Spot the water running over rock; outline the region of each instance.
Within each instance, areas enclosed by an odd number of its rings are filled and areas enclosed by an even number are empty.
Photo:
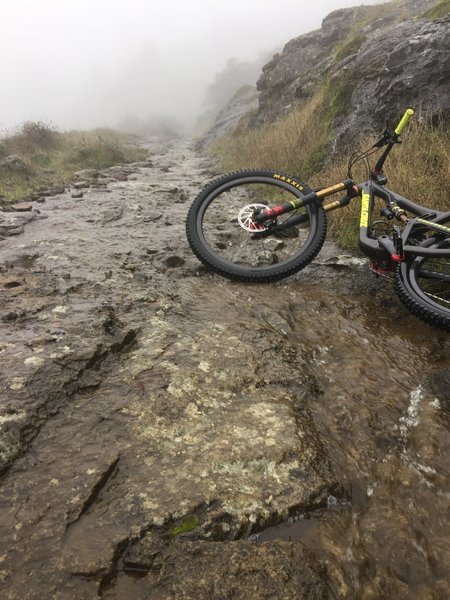
[[[310,268],[283,282],[261,286],[237,284],[209,274],[191,254],[184,236],[184,219],[192,198],[213,174],[211,162],[195,154],[187,142],[161,142],[150,140],[151,160],[99,173],[79,173],[80,199],[68,191],[36,204],[16,232],[0,241],[1,355],[0,456],[1,464],[0,583],[4,598],[299,598],[318,598],[443,597],[448,586],[445,512],[447,504],[448,374],[450,367],[450,345],[446,336],[413,319],[397,302],[390,286],[368,273],[365,263],[343,258],[336,247],[328,243]],[[10,225],[17,213],[4,213]]]

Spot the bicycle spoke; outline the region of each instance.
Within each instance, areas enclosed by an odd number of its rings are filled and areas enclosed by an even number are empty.
[[[204,215],[202,226],[205,239],[213,250],[218,254],[233,264],[260,267],[264,265],[273,265],[290,258],[307,238],[309,231],[309,223],[291,227],[285,232],[260,239],[254,239],[253,234],[258,231],[258,227],[254,224],[253,217],[254,212],[257,208],[261,209],[272,204],[285,202],[291,195],[277,189],[274,194],[269,186],[258,183],[229,190],[221,194],[219,202],[213,202]],[[294,215],[290,213],[278,220],[277,224],[288,221]],[[223,213],[225,208],[226,214],[225,220]],[[305,233],[300,236],[301,229]],[[300,213],[296,210],[295,215]]]

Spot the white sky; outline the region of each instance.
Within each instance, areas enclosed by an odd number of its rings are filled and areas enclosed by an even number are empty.
[[[187,119],[200,111],[206,87],[231,56],[243,60],[254,60],[260,52],[268,52],[295,37],[319,27],[322,20],[332,10],[360,4],[375,4],[374,0],[314,0],[307,2],[298,0],[0,0],[0,131],[30,119],[49,121],[61,127],[86,127],[107,124],[114,125],[125,113],[145,117],[157,112],[165,112]]]

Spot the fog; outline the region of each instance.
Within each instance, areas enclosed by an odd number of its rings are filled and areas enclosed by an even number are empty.
[[[127,114],[145,118],[156,113],[170,114],[188,126],[204,109],[205,93],[215,74],[223,69],[229,59],[234,57],[241,61],[254,61],[263,54],[269,56],[292,38],[317,28],[325,16],[333,10],[359,4],[373,4],[373,1],[319,0],[307,3],[295,0],[159,0],[1,0],[0,68],[1,84],[0,107],[0,131],[8,130],[27,120],[40,120],[52,123],[61,128],[83,128],[115,124]]]

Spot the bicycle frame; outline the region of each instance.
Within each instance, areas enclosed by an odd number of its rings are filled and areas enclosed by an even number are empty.
[[[358,195],[361,199],[359,244],[361,251],[376,263],[396,263],[406,259],[411,254],[422,256],[450,256],[450,249],[431,249],[423,245],[411,245],[408,241],[417,231],[426,228],[450,236],[450,228],[439,224],[449,219],[450,212],[443,212],[432,210],[416,203],[396,193],[373,181],[369,181],[364,184],[357,184]],[[405,210],[417,216],[408,220],[405,228],[401,235],[401,243],[397,248],[392,238],[387,235],[374,237],[372,227],[372,215],[374,207],[374,201],[376,197],[380,198],[388,208],[396,210]],[[432,245],[436,239],[431,238],[427,245]]]
[[[398,263],[408,259],[409,255],[429,257],[438,256],[450,256],[450,249],[436,247],[436,236],[422,239],[420,243],[410,243],[415,235],[427,229],[450,238],[450,228],[441,224],[449,219],[450,213],[433,210],[418,204],[384,187],[387,181],[383,174],[383,168],[385,161],[395,144],[399,143],[400,134],[414,113],[412,109],[408,108],[393,133],[386,130],[382,137],[372,148],[386,147],[373,168],[366,183],[356,184],[351,178],[326,188],[308,192],[304,195],[287,203],[256,211],[253,216],[254,223],[258,225],[270,220],[275,224],[256,232],[251,238],[258,239],[275,234],[307,220],[307,214],[294,215],[282,224],[276,224],[276,218],[280,215],[293,211],[312,203],[321,203],[325,212],[346,206],[352,199],[359,197],[361,201],[359,244],[361,251],[384,270],[391,269]],[[392,226],[392,237],[388,235],[374,236],[372,217],[375,198],[379,198],[385,203],[389,220],[396,217],[406,225],[402,233],[397,226]],[[347,194],[339,200],[323,205],[324,198],[344,190]],[[285,176],[274,174],[274,178],[288,183],[303,191],[303,187]],[[405,211],[412,213],[416,217],[408,218]]]

